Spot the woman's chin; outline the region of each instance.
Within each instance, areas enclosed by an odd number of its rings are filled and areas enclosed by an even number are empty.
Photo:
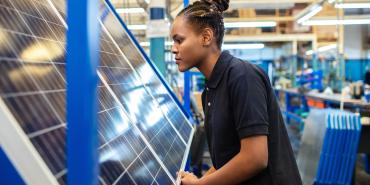
[[[184,72],[187,71],[187,68],[183,66],[179,65],[178,68],[178,69],[180,72]]]

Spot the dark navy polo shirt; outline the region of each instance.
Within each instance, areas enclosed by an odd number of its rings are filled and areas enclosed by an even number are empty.
[[[259,135],[266,135],[268,138],[268,167],[257,175],[241,184],[246,185],[300,185],[302,184],[291,146],[280,110],[274,93],[268,78],[266,74],[258,67],[248,62],[241,60],[230,55],[228,51],[223,51],[220,56],[215,66],[202,94],[202,100],[205,116],[205,125],[210,153],[215,169],[219,169],[234,157],[240,150],[240,140],[247,137]]]

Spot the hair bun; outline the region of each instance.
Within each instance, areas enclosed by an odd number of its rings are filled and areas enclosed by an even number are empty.
[[[222,12],[226,11],[229,7],[229,0],[200,0],[210,5],[215,7],[215,9],[216,7],[218,11]]]

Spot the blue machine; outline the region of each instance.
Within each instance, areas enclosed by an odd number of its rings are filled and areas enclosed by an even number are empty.
[[[296,82],[297,84],[301,86],[303,86],[307,84],[309,84],[309,88],[312,89],[323,90],[323,71],[319,70],[309,73],[305,73],[298,76],[297,75]]]

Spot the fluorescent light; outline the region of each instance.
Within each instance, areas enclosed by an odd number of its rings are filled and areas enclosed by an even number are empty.
[[[237,28],[254,27],[274,27],[278,24],[276,22],[272,21],[263,21],[259,22],[230,22],[224,23],[225,28]]]
[[[331,45],[324,46],[317,49],[317,51],[318,53],[326,51],[337,48],[337,45],[335,44],[329,44]],[[313,50],[309,50],[304,53],[307,55],[312,55],[314,53]]]
[[[140,42],[140,45],[143,47],[149,47],[150,46],[150,42]],[[166,41],[165,44],[165,46],[172,46],[173,44],[173,42],[171,41]]]
[[[310,20],[303,23],[301,24],[304,25],[338,25],[349,25],[366,24],[370,24],[370,19],[348,19],[344,20]]]
[[[297,22],[300,24],[306,21],[315,15],[322,10],[322,6],[319,6],[315,8],[305,15],[303,17],[299,18]]]
[[[150,42],[140,42],[140,44],[142,47],[146,47],[150,46]]]
[[[117,13],[124,14],[130,14],[139,13],[143,13],[146,11],[142,8],[117,8],[116,11]]]
[[[307,55],[312,55],[313,54],[313,50],[309,50],[304,53]]]
[[[147,25],[128,25],[128,28],[131,30],[146,30],[147,29]]]
[[[327,51],[333,49],[334,49],[338,46],[335,44],[332,44],[318,48],[318,52],[322,52]]]
[[[328,4],[329,2],[330,4],[336,1],[337,0],[328,0]]]
[[[256,43],[258,44],[224,44],[222,45],[222,49],[260,49],[264,48],[264,44],[260,43]]]
[[[340,4],[335,4],[335,8],[346,9],[362,8],[370,8],[370,3],[338,3]]]

